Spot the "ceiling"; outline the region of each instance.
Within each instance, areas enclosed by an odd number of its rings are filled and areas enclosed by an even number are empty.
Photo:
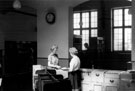
[[[0,0],[0,13],[5,14],[7,14],[9,12],[13,12],[16,10],[13,8],[13,4],[14,0]],[[21,6],[21,10],[20,8],[19,11],[23,11],[28,12],[34,14],[36,14],[36,8],[32,7],[35,5],[32,5],[33,1],[37,1],[35,0],[20,0],[22,8]]]
[[[64,3],[62,2],[67,3],[65,2],[72,3],[78,3],[88,1],[90,0],[20,0],[20,1],[23,7],[24,6],[27,7],[25,6],[37,9],[39,7],[47,5],[48,1],[50,3],[59,3],[57,2]],[[15,0],[0,0],[0,5],[3,4],[2,7],[6,7],[4,6],[8,7],[6,6],[11,7],[12,7],[13,1]]]
[[[36,10],[40,7],[41,7],[45,6],[43,7],[47,6],[48,2],[51,3],[64,3],[62,2],[66,3],[67,2],[73,4],[74,2],[74,5],[78,3],[78,2],[81,3],[79,2],[92,1],[90,0],[20,0],[22,6],[21,9],[22,10],[30,12],[36,12]],[[15,10],[13,8],[13,4],[14,0],[0,0],[0,12],[4,10],[4,11],[8,11]],[[110,0],[113,1],[121,1],[119,0]],[[105,1],[111,1],[109,0],[102,0]]]

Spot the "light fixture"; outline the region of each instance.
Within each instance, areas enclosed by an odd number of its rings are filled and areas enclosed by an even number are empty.
[[[21,2],[18,0],[14,0],[13,4],[13,8],[18,9],[22,8],[21,7]]]
[[[131,0],[126,0],[129,1],[133,1]]]

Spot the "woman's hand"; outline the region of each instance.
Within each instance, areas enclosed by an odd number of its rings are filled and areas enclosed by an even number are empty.
[[[56,65],[58,66],[54,66],[58,69],[62,68],[61,67],[61,66]]]
[[[69,68],[65,67],[61,68],[63,71],[69,71]]]

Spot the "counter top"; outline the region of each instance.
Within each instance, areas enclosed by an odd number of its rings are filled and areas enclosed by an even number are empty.
[[[107,74],[115,74],[119,75],[121,79],[128,79],[126,78],[131,79],[135,79],[135,71],[131,71],[127,70],[128,71],[116,70],[111,70],[97,69],[91,69],[81,68],[80,71],[81,69],[82,73],[98,73],[96,72]]]

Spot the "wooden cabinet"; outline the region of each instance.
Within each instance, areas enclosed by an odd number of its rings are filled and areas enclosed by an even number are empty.
[[[82,91],[92,91],[92,84],[93,83],[89,82],[82,81],[81,85],[82,84],[81,88],[82,86]]]
[[[104,80],[103,79],[105,70],[91,70],[90,72],[90,70],[87,72],[88,71],[82,72],[82,79],[83,77],[82,84],[82,91],[102,91],[103,89],[103,85],[102,85]]]
[[[119,83],[120,79],[119,81],[119,75],[120,71],[107,71],[104,75],[104,91],[119,91]]]
[[[104,74],[105,70],[93,70],[92,73],[92,78],[93,90],[96,91],[103,91],[103,83],[104,79],[103,81],[104,78]]]
[[[121,72],[120,79],[120,91],[135,91],[135,79],[134,78],[135,74],[132,74],[127,72],[123,72],[122,74]]]
[[[112,70],[89,70],[88,68],[88,71],[84,70],[86,71],[82,70],[82,79],[83,77],[82,84],[82,91],[135,91],[135,78],[134,80],[135,74],[132,74],[126,71]]]
[[[92,82],[97,83],[103,83],[104,72],[106,71],[103,70],[93,70],[92,73],[92,77],[91,75],[92,79]]]
[[[91,74],[92,70],[83,70],[82,73],[82,82],[81,83],[82,91],[91,91],[92,89],[92,81],[91,83],[92,79]]]
[[[109,91],[118,91],[118,88],[115,86],[106,86],[106,89],[104,90]]]
[[[85,82],[91,82],[92,78],[91,77],[91,71],[85,72],[84,70],[82,73],[82,81]]]
[[[93,91],[102,91],[102,85],[94,84],[93,87]]]

